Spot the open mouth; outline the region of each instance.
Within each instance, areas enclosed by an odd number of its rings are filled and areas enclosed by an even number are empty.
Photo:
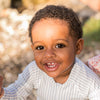
[[[57,63],[53,62],[47,62],[49,63],[45,63],[45,69],[48,71],[55,71],[59,66]]]

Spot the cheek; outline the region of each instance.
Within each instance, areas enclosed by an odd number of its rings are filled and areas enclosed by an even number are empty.
[[[42,58],[43,54],[42,53],[34,52],[34,58],[36,62],[40,62]]]
[[[59,56],[64,62],[69,64],[69,63],[73,62],[73,61],[75,57],[75,50],[73,49],[67,49],[63,51],[62,50],[62,54],[60,51]]]
[[[39,57],[39,53],[35,52],[34,51],[34,55],[35,59],[37,57]]]

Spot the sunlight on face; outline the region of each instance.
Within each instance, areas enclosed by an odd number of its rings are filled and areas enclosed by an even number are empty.
[[[66,71],[65,75],[67,72],[67,70],[66,69],[74,63],[75,55],[76,55],[75,48],[75,44],[72,38],[69,33],[69,30],[68,25],[65,21],[57,19],[43,19],[35,23],[32,29],[32,37],[33,43],[32,48],[34,52],[34,57],[37,64],[39,68],[49,75],[49,76],[54,78],[58,77],[63,76],[65,71]]]

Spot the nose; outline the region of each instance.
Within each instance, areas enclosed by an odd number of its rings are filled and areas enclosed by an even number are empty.
[[[56,56],[56,54],[54,50],[52,49],[47,49],[44,54],[44,57],[47,58],[51,58]]]

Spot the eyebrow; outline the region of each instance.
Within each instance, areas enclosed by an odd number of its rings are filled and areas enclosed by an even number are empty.
[[[70,41],[67,39],[57,39],[55,40],[60,41],[58,40],[68,42]]]
[[[37,41],[31,44],[33,44],[33,45],[40,42],[41,41]]]
[[[62,41],[69,42],[69,40],[67,39],[55,39],[58,41]],[[31,44],[33,44],[33,45],[42,41],[37,41]]]

